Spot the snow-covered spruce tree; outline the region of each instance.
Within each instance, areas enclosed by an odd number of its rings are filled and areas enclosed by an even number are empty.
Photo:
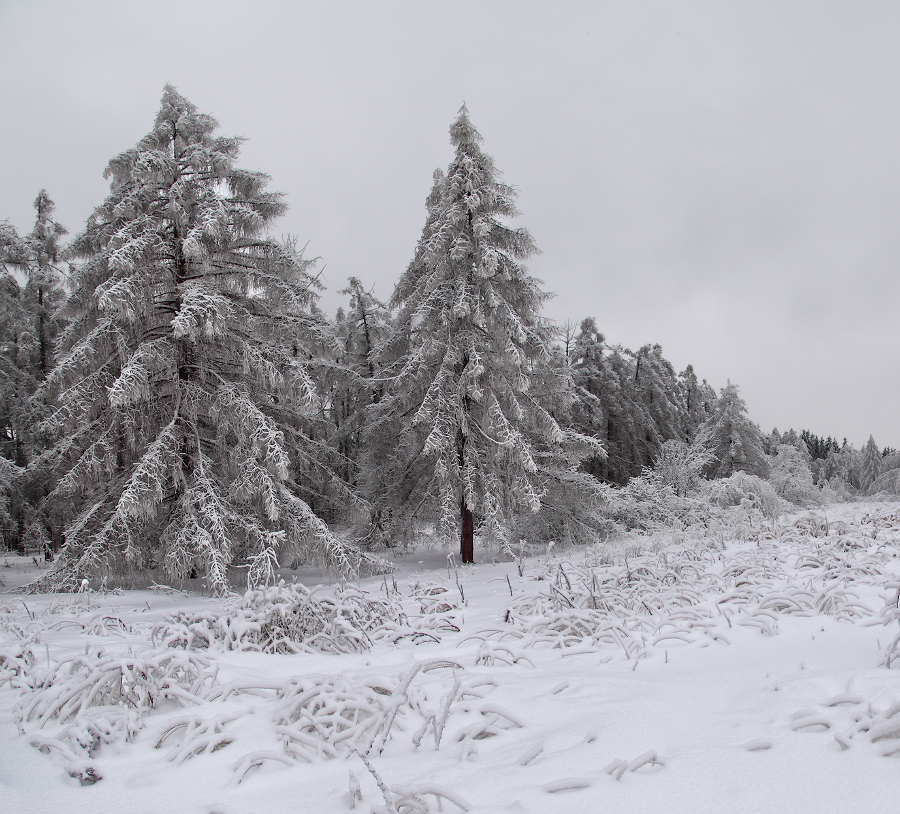
[[[45,190],[41,190],[33,204],[36,215],[33,230],[22,240],[21,269],[26,277],[20,300],[23,331],[21,337],[23,373],[27,397],[22,402],[19,433],[24,451],[22,466],[41,451],[41,439],[35,437],[35,428],[46,415],[46,405],[32,396],[54,366],[53,346],[61,326],[59,311],[65,299],[60,264],[63,252],[59,241],[68,231],[52,218],[56,206]],[[38,504],[46,493],[47,484],[22,479],[16,500],[12,504],[23,529],[27,508]],[[59,548],[62,529],[52,524],[44,529],[53,549]]]
[[[605,482],[623,485],[650,465],[658,453],[662,442],[640,382],[641,376],[639,362],[643,355],[618,346],[607,346],[593,319],[585,319],[581,325],[581,331],[576,338],[573,368],[577,402],[574,413],[576,429],[601,441],[607,453],[603,458],[591,458],[586,465],[587,471]]]
[[[577,476],[573,462],[564,458],[568,447],[580,445],[579,458],[598,445],[562,429],[552,413],[554,399],[561,409],[571,398],[571,385],[563,368],[552,365],[551,331],[538,312],[547,296],[522,263],[537,250],[527,230],[511,228],[506,222],[517,215],[514,189],[500,182],[492,159],[481,151],[481,139],[464,106],[449,131],[456,153],[445,177],[438,172],[428,202],[428,217],[412,262],[396,286],[391,303],[398,311],[395,330],[381,352],[387,366],[382,375],[394,376],[373,412],[369,427],[368,490],[375,504],[385,502],[407,519],[421,509],[431,510],[447,539],[459,535],[462,562],[472,562],[476,517],[487,534],[502,537],[506,525],[517,513],[540,510],[550,480],[566,473]]]
[[[599,331],[594,318],[585,318],[580,324],[571,344],[571,350],[567,345],[566,354],[574,386],[574,400],[571,412],[572,424],[577,431],[603,442],[605,454],[601,456],[594,456],[583,462],[582,467],[593,476],[605,481],[609,480],[610,452],[608,437],[610,411],[601,396],[608,391],[609,372],[604,363],[605,337]]]
[[[714,456],[704,472],[709,478],[726,478],[739,471],[765,478],[770,470],[763,448],[762,435],[757,425],[749,419],[744,401],[739,397],[739,388],[730,382],[721,391],[713,412],[704,427],[710,438],[709,446]]]
[[[0,454],[19,465],[25,462],[25,451],[21,429],[23,409],[29,390],[28,381],[26,343],[22,337],[25,330],[25,319],[20,286],[14,271],[21,270],[25,255],[24,244],[14,227],[7,222],[0,222]]]
[[[335,332],[338,342],[336,361],[325,384],[327,391],[325,397],[330,407],[330,416],[333,430],[331,442],[341,459],[340,473],[348,485],[355,486],[358,480],[357,469],[360,453],[362,435],[367,408],[379,401],[383,388],[376,375],[378,365],[377,348],[389,334],[390,310],[369,291],[365,289],[358,278],[350,277],[348,287],[340,292],[349,297],[348,308],[339,308],[335,321]]]
[[[62,250],[59,241],[68,231],[52,218],[56,206],[45,190],[41,190],[33,203],[36,213],[35,224],[31,233],[24,239],[26,283],[23,293],[23,307],[28,319],[32,323],[29,367],[36,382],[44,381],[53,365],[52,351],[58,326],[55,320],[55,313],[65,298],[59,266]]]
[[[27,389],[27,374],[24,368],[24,358],[21,337],[24,320],[21,299],[21,289],[13,271],[20,263],[24,253],[22,242],[12,224],[0,221],[0,540],[6,548],[20,545],[22,536],[11,503],[20,464],[25,460],[23,439],[20,432],[21,420]]]
[[[689,364],[679,375],[679,390],[682,401],[682,432],[686,441],[692,442],[702,425],[706,422],[713,410],[716,402],[716,392],[704,379],[701,383],[697,377],[692,365]]]
[[[882,456],[872,435],[871,434],[860,454],[859,465],[859,487],[861,491],[866,492],[875,482],[881,474],[882,470]]]
[[[640,399],[643,403],[650,422],[649,432],[654,438],[657,447],[653,452],[653,460],[657,458],[662,445],[666,440],[684,440],[682,426],[684,422],[679,397],[679,381],[671,364],[662,354],[662,347],[658,344],[642,346],[636,355],[635,364],[635,381]]]
[[[59,361],[39,392],[56,407],[44,425],[51,447],[30,466],[31,477],[51,479],[53,486],[40,511],[66,518],[65,543],[55,568],[32,586],[34,590],[69,590],[102,571],[136,571],[160,567],[175,577],[202,571],[216,592],[227,590],[229,565],[239,562],[265,572],[276,556],[306,553],[352,568],[355,553],[340,544],[301,497],[291,470],[284,432],[299,444],[298,415],[314,406],[315,388],[307,369],[312,347],[321,342],[320,320],[310,311],[315,296],[308,261],[266,236],[266,226],[286,210],[281,194],[266,191],[268,176],[235,167],[241,139],[216,136],[217,123],[167,85],[153,129],[133,148],[112,159],[106,171],[111,192],[73,244],[73,254],[83,261],[73,273],[67,309],[71,322],[61,336]]]

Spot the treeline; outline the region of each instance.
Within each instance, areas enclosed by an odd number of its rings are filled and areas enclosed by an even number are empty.
[[[349,571],[380,567],[374,549],[400,545],[426,524],[459,542],[462,561],[473,561],[475,536],[506,546],[522,538],[588,541],[609,530],[613,490],[665,464],[677,484],[735,476],[776,479],[784,496],[803,481],[797,501],[815,498],[810,488],[848,495],[877,488],[897,466],[896,453],[880,454],[872,441],[861,453],[806,433],[763,436],[731,383],[718,394],[689,367],[677,374],[657,344],[634,351],[608,344],[592,319],[559,330],[540,315],[547,295],[523,265],[536,249],[528,231],[510,225],[517,215],[514,190],[502,181],[464,107],[449,131],[456,155],[447,170],[435,172],[421,238],[388,303],[379,302],[358,278],[348,281],[346,306],[331,321],[317,306],[318,281],[294,244],[272,240],[266,228],[286,210],[282,196],[267,190],[268,176],[237,167],[240,139],[219,136],[216,122],[167,85],[152,132],[108,163],[109,193],[68,246],[46,191],[38,195],[34,230],[24,236],[0,222],[0,525],[7,548],[45,551],[56,563],[33,589],[70,590],[103,577],[161,571],[175,579],[202,574],[213,589],[223,592],[240,568],[250,583],[270,579],[276,567],[315,560]]]

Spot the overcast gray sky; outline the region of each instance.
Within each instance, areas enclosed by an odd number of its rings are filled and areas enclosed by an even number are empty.
[[[506,181],[518,189],[521,219],[543,251],[529,266],[555,295],[546,313],[558,321],[594,316],[608,340],[633,347],[658,342],[678,370],[690,363],[717,388],[733,380],[762,430],[802,428],[864,444],[871,431],[879,445],[900,446],[900,4],[890,2],[633,0],[617,2],[424,2],[256,2],[0,0],[0,214],[26,233],[32,225],[31,201],[42,186],[56,199],[58,217],[74,234],[109,189],[101,174],[110,158],[135,144],[151,127],[165,81],[220,121],[222,134],[246,136],[240,165],[269,173],[292,207],[278,230],[298,236],[324,268],[323,308],[333,314],[348,276],[356,275],[385,299],[411,257],[422,226],[432,171],[452,158],[447,129],[464,99]]]

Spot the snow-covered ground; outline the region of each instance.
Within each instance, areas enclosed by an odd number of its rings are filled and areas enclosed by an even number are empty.
[[[313,590],[287,586],[240,602],[159,590],[62,596],[0,596],[0,812],[177,812],[257,814],[393,811],[551,812],[896,812],[900,724],[900,673],[883,665],[898,630],[895,581],[900,577],[900,505],[845,504],[704,538],[651,539],[649,549],[594,550],[462,568],[440,566],[436,554],[406,557],[396,576]],[[307,615],[264,618],[265,598],[300,601]],[[0,562],[6,592],[30,576],[23,562]]]

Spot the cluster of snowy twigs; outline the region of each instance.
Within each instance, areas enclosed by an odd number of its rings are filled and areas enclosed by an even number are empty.
[[[623,563],[604,563],[589,554],[580,562],[546,561],[531,584],[511,599],[501,623],[471,635],[483,640],[516,642],[519,646],[560,648],[569,653],[609,648],[637,661],[655,650],[701,642],[729,643],[729,628],[753,628],[768,636],[776,634],[780,615],[826,615],[851,622],[873,616],[876,610],[859,597],[883,586],[886,565],[900,554],[900,515],[886,511],[867,514],[854,524],[830,523],[822,515],[760,525],[746,542],[724,546],[714,539],[701,546],[680,544],[625,559]]]

